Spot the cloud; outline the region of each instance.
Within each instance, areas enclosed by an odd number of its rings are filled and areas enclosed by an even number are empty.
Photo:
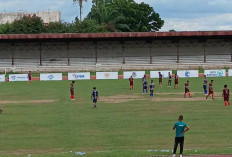
[[[208,16],[196,18],[187,19],[171,18],[167,18],[164,26],[160,31],[168,31],[172,29],[176,30],[177,31],[196,31],[201,30],[199,31],[216,30],[232,30],[232,22],[231,24],[232,18],[232,14],[220,14],[218,15]]]

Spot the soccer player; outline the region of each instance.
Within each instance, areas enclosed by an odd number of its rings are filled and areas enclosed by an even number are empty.
[[[29,71],[28,74],[28,83],[31,84],[32,77],[31,76],[31,71]]]
[[[98,99],[98,90],[97,92],[96,87],[93,87],[93,91],[91,96],[91,100],[93,100],[94,108],[96,108],[96,104]]]
[[[191,94],[189,88],[189,82],[188,80],[185,84],[185,91],[184,98],[186,98],[186,94],[188,93],[188,94],[191,99]]]
[[[212,94],[212,99],[214,99],[213,85],[213,80],[211,80],[211,82],[209,84],[209,91],[207,97],[206,95],[206,100],[209,96],[210,95]]]
[[[145,90],[147,94],[148,92],[147,85],[147,81],[146,76],[145,74],[143,78],[142,77],[143,87],[143,94],[145,94]]]
[[[205,95],[207,95],[207,85],[208,81],[207,80],[206,75],[204,75],[203,83],[203,87]]]
[[[183,151],[184,141],[184,137],[185,131],[186,133],[189,129],[189,128],[186,123],[182,122],[183,118],[183,117],[181,114],[178,119],[178,122],[175,123],[173,127],[173,130],[176,130],[175,143],[174,145],[173,156],[174,157],[176,156],[176,153],[177,149],[179,143],[180,145],[180,157],[182,157]]]
[[[175,83],[174,88],[178,88],[178,75],[176,73],[174,77],[175,79]]]
[[[222,97],[224,97],[225,108],[226,107],[227,109],[227,104],[228,102],[228,107],[230,107],[230,103],[229,98],[230,95],[229,90],[227,87],[227,85],[224,85],[223,94],[222,92]]]
[[[130,90],[133,90],[133,79],[132,75],[129,79],[130,85]]]
[[[162,86],[162,77],[163,77],[160,71],[159,73],[159,86],[163,87]]]
[[[72,81],[71,85],[70,85],[71,99],[71,100],[75,100],[74,97],[74,87],[75,81]]]
[[[172,76],[169,71],[168,76],[168,87],[171,87],[172,77]]]
[[[153,80],[151,80],[150,87],[150,96],[152,97],[154,93],[154,90],[155,86],[153,82]]]

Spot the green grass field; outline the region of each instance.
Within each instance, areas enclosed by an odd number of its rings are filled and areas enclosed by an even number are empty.
[[[192,93],[193,101],[183,101],[184,83],[186,79],[179,79],[179,89],[168,88],[166,85],[167,79],[162,80],[166,84],[162,87],[156,87],[154,98],[150,98],[149,95],[142,95],[142,90],[141,79],[135,80],[135,87],[133,91],[129,90],[129,80],[104,80],[76,81],[75,88],[75,94],[77,97],[75,101],[70,101],[70,81],[46,82],[34,81],[31,86],[25,82],[8,82],[0,84],[0,104],[3,112],[0,116],[0,157],[26,156],[30,153],[32,157],[71,157],[76,156],[74,152],[85,152],[87,157],[131,157],[163,155],[169,155],[173,153],[162,153],[161,150],[172,150],[174,142],[175,132],[171,129],[181,113],[184,117],[184,121],[190,126],[190,131],[185,134],[185,149],[184,154],[232,154],[232,108],[225,109],[221,95],[224,83],[230,88],[232,84],[230,76],[225,78],[214,78],[214,90],[216,93],[215,100],[204,100],[204,96],[202,86],[202,78],[190,78],[190,90]],[[93,86],[96,86],[100,96],[97,109],[94,109],[90,97]],[[107,102],[103,101],[110,96],[114,96],[115,102],[111,101]],[[169,100],[165,101],[161,98],[181,98],[174,101]],[[122,95],[128,98],[119,103],[114,103],[122,99]],[[33,101],[38,100],[45,101],[43,104]],[[53,100],[56,102],[48,103],[44,100]],[[157,150],[157,152],[150,152],[147,150]],[[154,78],[156,86],[158,80]],[[163,101],[154,101],[159,98]],[[12,101],[18,101],[14,104]]]

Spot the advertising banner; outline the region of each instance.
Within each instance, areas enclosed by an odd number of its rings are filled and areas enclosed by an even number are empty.
[[[150,78],[159,78],[159,72],[161,72],[161,73],[163,77],[164,78],[168,78],[168,76],[169,72],[170,72],[171,76],[172,75],[172,71],[156,71],[150,71]]]
[[[14,81],[28,81],[28,74],[9,74],[9,81],[13,82]]]
[[[132,76],[134,78],[143,78],[145,74],[145,71],[127,71],[123,72],[123,77],[124,79],[128,79]]]
[[[180,78],[182,78],[197,77],[199,77],[199,73],[198,70],[179,70],[178,69],[177,74]]]
[[[118,72],[96,72],[96,79],[118,79]]]
[[[228,72],[228,76],[232,76],[232,69],[229,69]]]
[[[40,80],[43,81],[55,81],[62,80],[62,73],[41,73],[40,76]]]
[[[90,80],[90,72],[84,72],[82,73],[68,73],[68,80]]]
[[[5,75],[0,75],[0,82],[5,82]]]
[[[206,70],[204,71],[204,75],[206,75],[208,77],[225,77],[226,75],[226,70],[224,69],[220,69],[222,70]]]

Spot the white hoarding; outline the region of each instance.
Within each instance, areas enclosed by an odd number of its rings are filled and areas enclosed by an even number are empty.
[[[96,79],[118,79],[118,72],[96,72]]]
[[[28,81],[28,74],[9,74],[9,81]]]
[[[169,72],[170,72],[171,76],[172,75],[172,71],[155,71],[150,71],[150,78],[159,78],[159,72],[161,72],[161,73],[163,77],[164,78],[168,78],[169,74],[168,76]]]
[[[84,72],[82,73],[68,73],[68,80],[90,80],[90,72]]]
[[[232,69],[229,69],[228,72],[228,76],[232,76]]]
[[[62,80],[62,73],[41,73],[40,76],[40,80],[43,81],[55,81]]]
[[[123,78],[126,79],[130,78],[132,76],[134,78],[143,78],[145,74],[145,71],[127,71],[123,72]]]
[[[0,82],[5,82],[5,75],[0,75]]]
[[[184,78],[195,77],[199,77],[199,75],[198,70],[178,70],[177,73],[178,76],[182,78],[183,78],[186,77]]]
[[[208,77],[225,77],[226,75],[226,70],[224,69],[220,69],[222,70],[206,70],[204,71],[204,75],[206,75]]]

